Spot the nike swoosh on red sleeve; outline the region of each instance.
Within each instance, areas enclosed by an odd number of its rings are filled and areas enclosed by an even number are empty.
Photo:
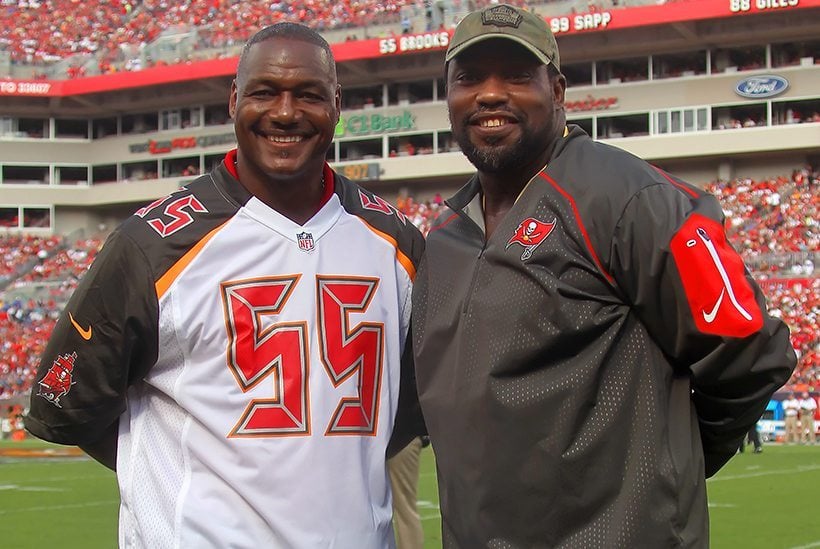
[[[756,300],[754,291],[746,276],[745,268],[741,258],[726,240],[725,232],[719,222],[699,214],[692,214],[671,240],[671,251],[681,279],[692,317],[697,328],[701,333],[730,337],[745,337],[759,331],[763,324],[762,312]]]

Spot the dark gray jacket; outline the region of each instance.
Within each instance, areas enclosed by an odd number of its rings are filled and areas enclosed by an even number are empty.
[[[420,400],[437,460],[445,548],[528,548],[532,547],[627,548],[707,547],[708,521],[705,481],[734,454],[743,435],[762,413],[772,393],[787,380],[796,363],[786,325],[766,313],[764,297],[725,238],[721,207],[714,197],[617,148],[594,142],[576,126],[556,146],[547,167],[534,177],[489,240],[485,242],[479,181],[475,177],[450,200],[429,234],[425,256],[415,283],[413,337]]]

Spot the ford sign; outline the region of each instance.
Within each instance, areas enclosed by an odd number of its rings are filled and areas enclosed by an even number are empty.
[[[788,80],[780,76],[768,75],[761,75],[746,78],[738,82],[735,87],[735,90],[738,95],[748,98],[763,98],[776,96],[783,92],[788,88],[789,84]]]

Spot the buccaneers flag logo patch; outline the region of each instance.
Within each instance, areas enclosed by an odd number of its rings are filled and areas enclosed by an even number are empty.
[[[746,337],[762,328],[762,314],[751,285],[746,278],[745,268],[740,257],[727,242],[723,228],[717,221],[698,214],[692,214],[671,240],[671,250],[677,266],[695,325],[701,333],[732,337]]]
[[[73,383],[73,367],[78,353],[74,352],[70,354],[60,355],[56,358],[46,374],[38,383],[39,389],[37,396],[41,396],[56,406],[61,408],[60,398],[68,393]]]
[[[555,227],[556,219],[554,219],[550,222],[543,222],[533,218],[527,218],[520,223],[513,235],[507,243],[505,250],[514,244],[519,244],[525,249],[521,257],[522,261],[529,259],[536,248],[548,237]]]

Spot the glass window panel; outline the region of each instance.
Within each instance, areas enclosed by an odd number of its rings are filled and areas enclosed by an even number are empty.
[[[662,134],[669,133],[669,125],[668,121],[669,113],[666,111],[656,113],[656,129],[657,133]]]
[[[671,133],[681,133],[681,115],[680,111],[671,111]]]
[[[691,132],[695,130],[694,121],[694,112],[690,109],[688,109],[683,112],[684,118],[684,132]]]
[[[708,110],[705,108],[699,108],[697,111],[697,131],[704,131],[708,129]]]

